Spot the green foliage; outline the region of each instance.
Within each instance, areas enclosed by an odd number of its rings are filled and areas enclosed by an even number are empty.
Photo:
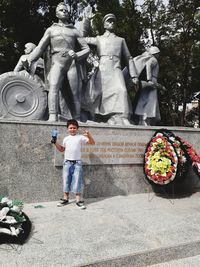
[[[18,199],[13,199],[12,201],[12,205],[15,206],[23,206],[23,201]]]
[[[196,107],[192,109],[186,114],[186,126],[193,127],[195,126],[195,122],[199,121],[198,120],[199,114],[199,109]]]
[[[135,1],[125,0],[124,0],[122,4],[122,15],[121,19],[119,35],[124,37],[126,41],[132,56],[136,56],[142,52],[143,46],[141,41],[140,38],[143,32],[143,29],[141,21],[142,19],[141,13],[136,9]]]
[[[4,0],[0,2],[0,73],[3,72],[9,71],[13,69],[24,48],[24,43],[31,42],[38,43],[39,40],[44,30],[44,27],[42,17],[38,12],[39,4],[35,3],[39,1],[17,0]]]
[[[144,3],[142,6],[142,21],[144,29],[143,36],[144,39],[148,38],[148,43],[146,44],[154,45],[158,45],[163,35],[165,35],[167,30],[169,26],[168,25],[167,18],[166,7],[163,3],[163,1],[158,1],[146,0],[148,1],[144,1]]]
[[[143,19],[143,24],[146,31],[144,31],[143,38],[148,40],[150,44],[157,45],[161,51],[161,55],[159,60],[160,68],[159,82],[165,86],[168,90],[160,98],[160,102],[163,122],[164,125],[186,125],[185,118],[186,104],[191,98],[194,92],[199,90],[200,74],[199,69],[200,45],[199,40],[200,24],[199,1],[195,1],[191,0],[187,1],[181,0],[170,0],[168,6],[163,5],[163,1],[157,1],[147,0],[142,7]],[[178,105],[183,104],[183,112],[178,112]],[[169,114],[166,117],[165,114]]]
[[[19,213],[13,211],[9,211],[8,214],[10,216],[14,217],[14,218],[17,222],[21,222],[25,221],[25,216],[24,218],[23,214],[19,214]]]
[[[199,12],[195,1],[187,1],[187,5],[185,5],[185,1],[181,0],[174,0],[170,2],[168,13],[168,22],[170,26],[169,33],[167,37],[168,41],[164,41],[168,56],[170,57],[170,64],[167,70],[171,67],[174,71],[176,75],[175,77],[167,71],[167,81],[172,80],[175,91],[174,100],[173,102],[178,103],[183,103],[183,111],[181,114],[181,125],[185,125],[186,104],[191,98],[195,90],[195,88],[191,85],[193,84],[192,73],[192,69],[196,69],[199,64],[196,60],[194,56],[195,50],[199,50],[200,46],[198,41],[198,35],[200,23],[199,16],[198,17]],[[169,81],[166,85],[167,88],[169,88]],[[180,86],[175,86],[178,84]]]

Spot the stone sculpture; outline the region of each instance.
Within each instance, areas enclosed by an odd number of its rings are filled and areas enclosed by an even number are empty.
[[[157,83],[157,79],[159,71],[159,66],[158,59],[160,51],[157,46],[151,46],[149,50],[138,56],[134,58],[136,69],[139,76],[140,84],[140,88],[137,93],[134,102],[135,108],[134,115],[139,116],[139,125],[146,125],[150,124],[154,120],[159,121],[160,119],[159,103],[158,102],[157,89],[162,86]]]
[[[21,56],[15,67],[13,72],[8,72],[0,75],[0,114],[0,118],[4,119],[3,118],[22,121],[25,120],[42,120],[46,119],[47,109],[47,93],[45,89],[44,78],[44,62],[42,58],[40,58],[36,61],[32,65],[30,69],[29,68],[27,60],[30,53],[35,49],[36,45],[30,42],[25,44],[25,54]]]
[[[32,43],[25,44],[25,54],[21,56],[13,72],[0,75],[1,104],[0,117],[22,120],[31,119],[49,119],[49,121],[66,120],[73,118],[77,120],[86,121],[90,119],[97,122],[105,122],[111,125],[130,125],[130,119],[138,118],[138,124],[143,125],[152,124],[152,120],[160,120],[160,115],[157,94],[157,89],[161,87],[157,82],[157,78],[159,70],[158,57],[160,51],[157,47],[153,46],[146,52],[132,59],[125,40],[115,35],[116,22],[116,18],[114,14],[107,14],[102,20],[105,31],[103,35],[92,37],[86,37],[93,19],[95,10],[93,0],[91,3],[81,9],[82,25],[80,32],[72,25],[67,7],[64,2],[59,3],[56,8],[56,15],[59,21],[48,28],[37,46]],[[131,81],[131,87],[133,84],[137,92],[133,105],[133,109],[127,90],[127,80]],[[85,61],[86,57],[93,67],[87,74]],[[122,56],[126,63],[127,67],[122,72],[121,65],[121,60]],[[95,46],[96,51],[92,56],[88,45]],[[43,69],[42,76],[37,74],[37,69]],[[140,80],[140,90],[137,91],[139,82],[138,76]],[[8,81],[12,78],[13,80],[12,84]],[[49,112],[47,114],[47,99]],[[41,58],[43,55],[44,61]]]
[[[89,53],[90,49],[85,41],[81,36],[75,27],[70,23],[70,19],[67,7],[64,2],[58,4],[56,11],[56,15],[58,19],[58,23],[54,23],[52,26],[47,29],[44,35],[40,41],[38,45],[30,55],[28,59],[30,66],[49,48],[50,57],[51,57],[50,69],[47,74],[47,78],[49,85],[48,103],[49,115],[49,121],[58,121],[59,105],[59,93],[66,77],[68,82],[69,86],[67,94],[71,96],[71,113],[74,119],[80,120],[80,112],[81,108],[80,99],[82,83],[78,63],[79,62],[87,57]],[[79,51],[76,51],[76,46],[79,45],[80,49]]]
[[[131,111],[129,99],[121,67],[121,60],[122,56],[126,61],[130,75],[134,84],[137,84],[138,80],[134,63],[124,39],[115,35],[116,18],[114,14],[107,14],[103,19],[105,31],[103,35],[95,37],[86,37],[86,42],[90,45],[96,46],[97,54],[99,58],[99,66],[91,81],[90,80],[87,86],[90,93],[87,93],[89,99],[86,99],[87,104],[84,105],[84,109],[91,111],[98,116],[99,116],[110,125],[130,125],[129,119]]]
[[[40,58],[32,64],[32,68],[31,69],[27,69],[27,60],[29,55],[36,47],[36,45],[30,42],[25,44],[25,48],[24,50],[25,54],[21,56],[14,69],[14,72],[20,72],[18,71],[28,70],[31,75],[34,75],[36,73],[36,69],[38,68],[42,70],[44,69],[44,62],[42,58]]]

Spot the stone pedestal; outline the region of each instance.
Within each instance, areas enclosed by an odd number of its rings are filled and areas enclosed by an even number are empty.
[[[61,143],[63,138],[66,134],[66,123],[60,122],[53,123],[47,122],[18,122],[6,121],[0,120],[0,141],[1,145],[0,156],[0,194],[6,195],[11,198],[19,198],[27,202],[51,201],[59,199],[62,195],[62,155],[55,150],[54,146],[50,143],[52,130],[57,129],[59,133],[58,139]],[[161,127],[144,127],[140,126],[120,127],[114,127],[89,123],[91,124],[80,124],[80,133],[85,129],[89,130],[93,136],[96,142],[96,146],[91,146],[87,145],[82,147],[82,155],[84,167],[84,185],[83,192],[85,198],[96,197],[110,197],[116,195],[123,195],[149,192],[153,188],[145,181],[143,171],[143,157],[146,145],[155,131]],[[200,129],[168,127],[173,132],[192,144],[196,150],[200,153]],[[193,188],[199,190],[199,182],[196,176],[191,171],[185,181]]]

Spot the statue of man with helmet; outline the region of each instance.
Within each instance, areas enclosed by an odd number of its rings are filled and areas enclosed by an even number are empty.
[[[135,98],[134,105],[134,116],[137,117],[139,125],[145,125],[152,124],[153,121],[159,121],[160,119],[159,102],[158,104],[157,88],[163,87],[157,83],[157,79],[159,71],[159,66],[158,59],[160,52],[159,48],[155,46],[150,46],[149,50],[138,56],[134,58],[135,65],[136,67],[140,82],[138,91]]]

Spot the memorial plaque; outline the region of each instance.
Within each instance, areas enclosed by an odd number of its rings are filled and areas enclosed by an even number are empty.
[[[100,129],[92,129],[91,133],[94,138],[96,143],[94,146],[86,145],[82,146],[82,160],[84,165],[115,164],[142,164],[146,145],[148,143],[149,139],[145,132],[144,136],[141,130],[127,129],[115,129],[104,128]],[[63,161],[63,155],[55,150],[55,166],[61,166]],[[61,142],[64,136],[60,138]]]

